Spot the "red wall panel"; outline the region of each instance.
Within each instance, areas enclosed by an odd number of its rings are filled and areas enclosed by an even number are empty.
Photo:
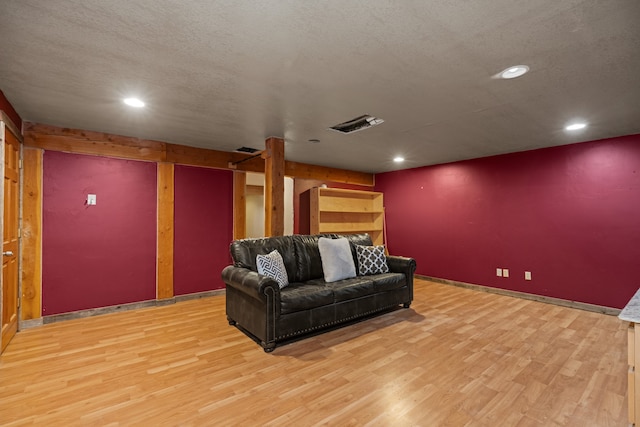
[[[376,175],[376,190],[384,192],[389,250],[392,254],[412,256],[417,260],[417,274],[618,308],[622,308],[640,285],[640,135],[623,137],[381,174]],[[496,268],[509,268],[510,278],[496,277]],[[532,271],[532,281],[524,281],[524,271]]]
[[[45,151],[43,162],[43,316],[73,311],[155,299],[156,233],[156,165],[152,163]],[[96,206],[86,206],[87,194],[97,194]]]
[[[219,170],[206,168],[175,165],[175,219],[174,272],[174,294],[179,295],[225,288],[220,275],[223,268],[231,263],[229,248],[233,235],[233,172],[228,170]]]

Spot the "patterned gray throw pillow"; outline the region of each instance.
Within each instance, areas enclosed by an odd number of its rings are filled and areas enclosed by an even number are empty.
[[[356,245],[356,249],[358,264],[359,275],[381,274],[389,272],[389,270],[386,259],[384,247],[383,245],[375,246],[368,246]]]
[[[258,273],[274,279],[278,282],[280,289],[284,288],[289,284],[287,272],[281,255],[276,249],[266,255],[257,254],[256,262]]]

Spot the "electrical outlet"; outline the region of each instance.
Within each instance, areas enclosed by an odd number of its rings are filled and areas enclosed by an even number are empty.
[[[525,280],[529,280],[528,281],[532,280],[532,276],[530,271],[525,271],[524,276]]]
[[[502,276],[506,278],[507,277],[509,277],[509,270],[507,269],[503,269],[502,272]]]
[[[497,268],[496,270],[496,274],[498,277],[502,277],[503,275],[503,270],[501,268]]]

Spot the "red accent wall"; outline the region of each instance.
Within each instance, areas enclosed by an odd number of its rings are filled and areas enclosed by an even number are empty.
[[[220,274],[223,268],[231,263],[229,248],[233,235],[233,171],[223,170],[177,165],[175,165],[175,202],[174,295],[179,295],[225,288]]]
[[[0,89],[0,111],[4,111],[7,116],[12,120],[14,125],[20,130],[22,129],[22,120],[21,118],[11,104],[2,91]]]
[[[352,189],[356,190],[373,191],[372,187],[354,184],[341,183],[335,182],[296,178],[294,181],[294,234],[310,234],[310,189],[314,187],[318,187],[325,183],[329,187],[333,188]]]
[[[384,192],[389,249],[392,254],[412,256],[417,260],[417,274],[618,308],[622,308],[640,285],[640,135],[629,136],[387,173],[376,175],[376,190]],[[510,278],[496,277],[496,268],[509,268]],[[532,281],[524,281],[524,271],[532,271]]]
[[[43,316],[73,311],[155,299],[156,237],[156,164],[145,162],[45,151],[43,162],[43,245],[42,253],[43,283]],[[86,205],[87,194],[97,194],[97,204],[93,206]]]

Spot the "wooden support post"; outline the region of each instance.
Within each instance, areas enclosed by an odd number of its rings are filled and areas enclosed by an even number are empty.
[[[242,239],[246,237],[246,173],[242,171],[233,171],[233,239]]]
[[[266,140],[266,149],[263,155],[265,162],[265,236],[269,237],[274,236],[280,236],[284,234],[284,174],[285,170],[284,147],[284,139],[280,138],[271,137]]]
[[[156,287],[157,299],[165,299],[174,297],[174,285],[173,281],[174,277],[174,210],[174,164],[170,163],[158,163],[157,178],[158,185],[157,228],[157,276]]]
[[[42,272],[41,268],[42,260],[42,188],[43,166],[43,149],[23,147],[23,213],[22,236],[22,266],[21,321],[39,319],[42,315],[41,291],[42,285]]]

